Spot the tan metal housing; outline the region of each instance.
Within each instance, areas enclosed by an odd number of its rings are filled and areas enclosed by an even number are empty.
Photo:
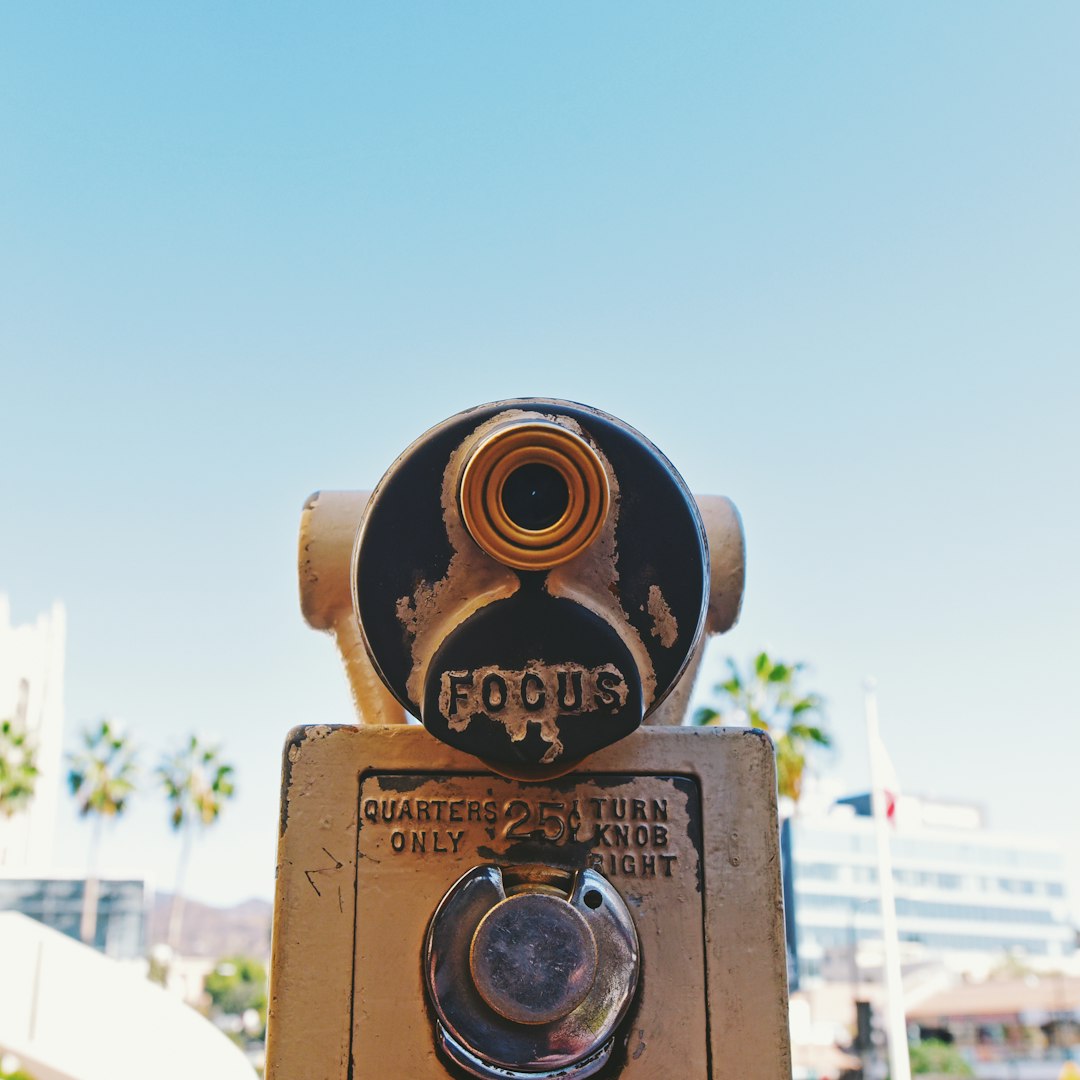
[[[703,638],[678,684],[638,731],[579,762],[568,775],[525,782],[501,776],[410,723],[371,665],[353,608],[352,551],[369,494],[325,491],[310,498],[302,516],[299,555],[301,608],[310,626],[333,634],[352,689],[359,726],[295,728],[284,753],[267,1052],[267,1080],[446,1080],[464,1075],[441,1056],[423,976],[423,941],[439,902],[461,876],[478,865],[512,865],[522,858],[597,871],[611,882],[631,912],[640,943],[641,976],[637,995],[602,1076],[626,1080],[784,1080],[791,1076],[774,756],[769,739],[754,731],[680,728],[702,652]],[[727,498],[698,498],[710,548],[710,588],[706,633],[726,631],[738,617],[744,581],[744,543],[739,515]]]
[[[641,943],[642,985],[627,1025],[620,1080],[775,1080],[791,1077],[773,751],[767,738],[750,730],[644,728],[595,754],[559,790],[493,777],[474,759],[436,740],[420,726],[302,727],[290,734],[285,753],[284,796],[277,876],[267,1069],[268,1080],[446,1080],[451,1074],[437,1054],[423,986],[421,955],[426,928],[437,903],[458,877],[477,862],[497,860],[508,850],[507,835],[530,807],[560,801],[571,783],[594,832],[635,795],[652,815],[652,801],[667,798],[665,832],[658,835],[644,819],[643,846],[594,848],[633,913]],[[673,781],[686,795],[681,809],[669,795]],[[469,820],[469,800],[481,803],[481,820]],[[401,819],[401,800],[411,792],[410,817]],[[417,821],[417,795],[428,803],[426,817]],[[436,820],[432,790],[441,792],[441,820]],[[585,808],[585,799],[617,800]],[[680,814],[689,814],[694,825],[684,829]]]
[[[378,677],[367,654],[353,607],[351,571],[354,542],[370,492],[327,491],[314,493],[305,504],[301,520],[298,559],[301,610],[312,628],[332,633],[343,661],[360,723],[405,723],[405,712]],[[710,595],[705,629],[707,634],[722,633],[734,625],[740,611],[745,574],[745,548],[741,521],[733,503],[723,496],[700,496],[696,499],[706,529],[710,554]],[[662,725],[681,724],[704,646],[702,642],[680,681],[646,723]]]

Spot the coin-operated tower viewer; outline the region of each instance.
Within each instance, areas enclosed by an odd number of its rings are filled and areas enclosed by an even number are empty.
[[[728,629],[737,617],[743,586],[743,539],[737,514],[726,498],[694,498],[667,459],[638,432],[605,413],[562,400],[503,401],[456,415],[422,436],[393,464],[373,493],[319,493],[305,507],[300,536],[300,601],[309,624],[334,634],[343,658],[359,715],[357,726],[303,726],[291,732],[285,747],[266,1068],[269,1080],[645,1080],[779,1080],[790,1077],[774,758],[768,738],[755,731],[680,727],[706,634]]]

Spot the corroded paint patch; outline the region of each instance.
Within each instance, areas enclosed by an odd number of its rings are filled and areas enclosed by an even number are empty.
[[[522,411],[499,414],[481,426],[452,455],[444,473],[441,494],[443,518],[453,554],[445,576],[434,582],[419,580],[412,595],[398,598],[395,613],[410,638],[413,666],[406,686],[410,701],[418,702],[422,699],[424,680],[432,657],[450,632],[483,607],[497,600],[512,596],[521,586],[516,572],[492,559],[475,544],[468,533],[458,507],[458,486],[462,469],[476,441],[492,427],[507,420],[536,416]]]
[[[642,1047],[618,1038],[609,1072],[627,1080],[674,1076],[703,1080],[712,1075],[708,1067],[707,967],[704,952],[705,893],[702,887],[701,791],[693,777],[636,775],[617,772],[597,776],[579,773],[551,782],[523,784],[487,774],[378,773],[361,778],[359,801],[357,926],[355,992],[365,1011],[355,1024],[354,1073],[357,1080],[383,1080],[386,1076],[446,1077],[445,1065],[425,1072],[423,1054],[433,1042],[430,1025],[401,1023],[402,999],[384,993],[386,973],[401,967],[403,928],[420,927],[409,938],[410,961],[417,954],[441,898],[468,872],[491,863],[512,877],[518,867],[542,866],[564,873],[588,869],[605,877],[630,910],[639,941],[642,968],[649,971],[634,1007]],[[776,1076],[745,1071],[744,1077]],[[424,1016],[422,1005],[407,1015]]]
[[[675,643],[678,637],[678,622],[666,601],[659,586],[654,584],[650,586],[647,604],[647,610],[653,620],[652,635],[660,640],[661,645],[665,648],[671,648]]]
[[[591,668],[573,662],[549,665],[532,659],[522,669],[512,670],[490,665],[468,670],[450,670],[441,673],[439,709],[452,731],[465,731],[474,717],[483,716],[502,724],[513,743],[525,739],[529,723],[538,724],[541,738],[549,746],[539,763],[551,764],[563,753],[563,745],[559,737],[559,720],[561,716],[585,714],[599,710],[615,713],[627,703],[628,691],[625,677],[613,663]]]
[[[420,702],[427,670],[438,647],[452,631],[482,607],[515,594],[520,586],[518,575],[483,552],[470,538],[458,507],[458,489],[463,468],[476,445],[493,429],[510,421],[543,420],[556,423],[586,439],[603,462],[611,490],[611,507],[599,536],[584,554],[548,573],[544,586],[550,595],[574,600],[612,625],[639,665],[644,704],[647,710],[656,694],[656,677],[651,656],[619,600],[616,533],[619,514],[619,482],[602,450],[573,418],[557,414],[512,409],[498,414],[479,426],[453,453],[444,472],[441,499],[444,520],[453,555],[445,576],[436,582],[419,581],[412,594],[398,598],[395,614],[411,640],[413,666],[406,686],[410,700]]]
[[[678,1076],[690,1080],[791,1080],[773,752],[766,736],[751,730],[645,728],[592,756],[587,769],[561,780],[520,783],[492,775],[418,726],[303,729],[292,734],[288,746],[301,748],[286,773],[286,790],[293,812],[279,844],[267,1062],[268,1080],[377,1080],[406,1076],[414,1080],[448,1080],[448,1068],[438,1051],[427,1014],[419,957],[437,902],[466,871],[481,863],[592,866],[618,887],[636,922],[646,977],[609,1071],[623,1080]],[[737,865],[730,860],[732,833],[740,839]],[[676,793],[680,776],[690,783],[689,799]]]
[[[600,533],[589,549],[575,559],[550,571],[545,580],[545,588],[550,595],[573,600],[608,622],[619,635],[638,665],[644,706],[647,712],[656,695],[656,676],[652,657],[622,604],[619,582],[618,555],[616,535],[620,511],[621,493],[619,480],[602,450],[594,445],[608,473],[610,489],[610,510]],[[582,427],[569,417],[552,417],[583,436],[587,437]]]

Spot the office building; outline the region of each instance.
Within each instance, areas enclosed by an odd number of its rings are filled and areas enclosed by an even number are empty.
[[[1038,964],[1063,959],[1075,951],[1076,932],[1068,917],[1065,858],[1060,848],[1047,838],[990,830],[976,807],[902,797],[889,827],[898,929],[905,965],[940,964],[955,971],[982,970],[1011,956]],[[872,951],[882,936],[875,833],[867,794],[802,812],[784,822],[782,834],[785,905],[792,989],[828,982],[860,982],[860,955]]]
[[[0,911],[16,911],[75,940],[80,940],[80,924],[86,880],[80,875],[67,876],[54,874],[42,876],[32,873],[8,872],[0,876]],[[139,876],[115,877],[111,875],[98,881],[96,932],[91,945],[109,957],[119,960],[136,960],[145,956],[148,898],[145,883]]]

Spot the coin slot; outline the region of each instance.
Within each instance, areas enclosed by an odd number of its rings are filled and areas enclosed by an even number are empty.
[[[539,1075],[579,1080],[596,1075],[611,1055],[613,1033],[632,1002],[638,984],[640,948],[634,923],[617,892],[602,876],[590,869],[574,871],[542,864],[524,864],[503,868],[488,864],[470,869],[442,899],[428,928],[423,958],[428,992],[439,1021],[438,1037],[445,1052],[471,1076],[495,1080],[528,1080]]]

